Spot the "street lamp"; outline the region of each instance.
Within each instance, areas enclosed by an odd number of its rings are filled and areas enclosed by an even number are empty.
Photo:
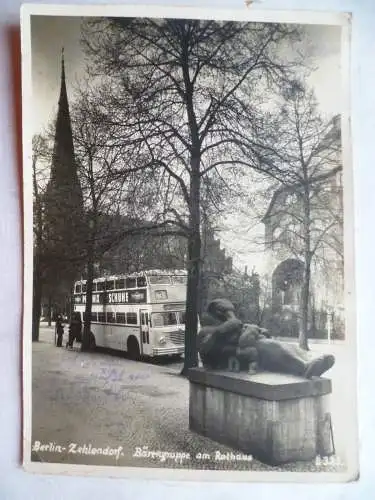
[[[327,309],[327,330],[328,344],[332,343],[331,342],[332,324],[332,322],[333,308],[332,308],[328,306]]]

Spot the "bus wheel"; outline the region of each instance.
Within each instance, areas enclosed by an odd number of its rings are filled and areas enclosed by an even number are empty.
[[[95,337],[91,331],[90,334],[90,350],[95,350],[96,348],[96,344]]]
[[[139,360],[140,358],[140,350],[138,342],[136,338],[134,337],[129,337],[129,338],[127,342],[127,350],[129,355],[131,359],[135,360]]]

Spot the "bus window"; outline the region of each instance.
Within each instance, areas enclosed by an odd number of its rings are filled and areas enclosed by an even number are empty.
[[[132,312],[128,313],[126,313],[126,323],[129,324],[137,324],[137,314]]]
[[[124,289],[125,287],[125,279],[120,279],[116,280],[116,289]]]
[[[127,278],[126,281],[126,288],[136,288],[136,278]]]
[[[81,293],[81,286],[80,284],[76,284],[75,289],[75,293]]]
[[[95,282],[93,282],[92,287],[92,291],[94,291],[92,292],[97,291],[97,283]]]
[[[82,293],[86,293],[87,287],[85,282],[83,285],[82,283]]]
[[[106,320],[107,318],[107,323],[114,323],[115,321],[115,314],[112,312],[107,312],[106,315],[107,313]]]
[[[186,320],[186,312],[184,311],[180,311],[177,313],[178,323],[181,324],[185,324]]]
[[[106,322],[105,313],[98,313],[98,322],[100,323],[104,323]]]
[[[172,281],[172,284],[181,284],[186,285],[187,283],[187,276],[182,276],[176,275],[178,276],[173,276],[171,277]]]
[[[105,283],[104,281],[100,281],[98,282],[97,283],[97,291],[103,291],[105,288]]]
[[[146,287],[146,278],[144,277],[138,277],[137,280],[137,287]]]
[[[125,324],[125,313],[117,313],[116,316],[116,322],[118,323]]]
[[[154,327],[168,326],[177,324],[177,317],[175,312],[162,312],[160,313],[153,313],[152,316],[152,323]]]
[[[169,284],[171,283],[170,276],[164,275],[150,275],[149,278],[150,284]]]
[[[166,290],[157,290],[154,292],[155,298],[155,300],[164,300],[168,298],[168,295]]]
[[[91,320],[92,322],[96,322],[98,321],[98,317],[96,316],[98,316],[96,312],[92,312],[91,315]]]
[[[113,290],[114,288],[114,280],[109,280],[111,281],[107,281],[106,284],[106,290]]]
[[[141,325],[148,325],[149,323],[149,318],[148,313],[146,313],[142,312],[141,315]]]

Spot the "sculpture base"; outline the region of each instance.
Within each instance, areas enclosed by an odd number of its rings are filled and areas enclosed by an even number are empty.
[[[331,432],[331,417],[327,407],[329,395],[331,391],[331,381],[322,377],[311,380],[293,376],[267,372],[262,372],[252,375],[245,373],[234,373],[222,371],[209,371],[202,368],[189,369],[190,392],[189,413],[189,427],[193,431],[253,456],[266,464],[275,465],[291,462],[313,460],[317,455],[326,456],[334,453]]]

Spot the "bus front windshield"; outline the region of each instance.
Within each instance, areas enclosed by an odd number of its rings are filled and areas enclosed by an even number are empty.
[[[175,311],[171,312],[167,311],[169,312],[164,312],[152,313],[151,317],[152,321],[152,327],[159,327],[175,325],[185,325],[185,311]]]

